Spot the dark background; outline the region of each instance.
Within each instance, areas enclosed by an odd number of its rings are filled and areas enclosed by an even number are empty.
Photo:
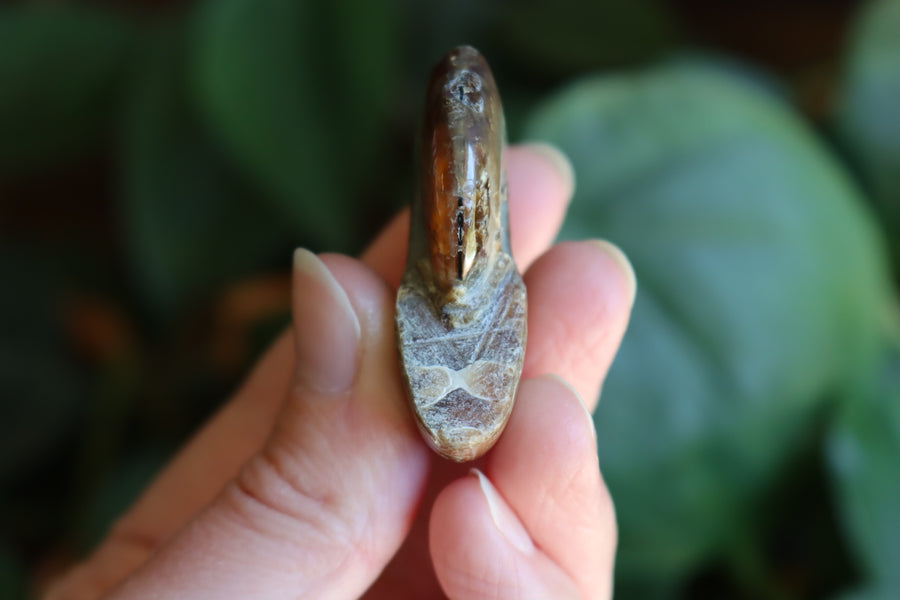
[[[90,547],[193,430],[221,404],[288,317],[289,261],[293,247],[357,253],[387,219],[413,196],[412,143],[429,66],[455,44],[473,43],[488,57],[503,95],[512,141],[547,139],[567,151],[575,167],[579,187],[562,238],[605,237],[622,246],[635,265],[640,286],[633,320],[596,415],[601,462],[621,521],[616,598],[900,599],[900,323],[895,286],[900,266],[900,2],[564,0],[558,2],[218,0],[146,2],[8,2],[0,6],[0,597],[30,596]]]

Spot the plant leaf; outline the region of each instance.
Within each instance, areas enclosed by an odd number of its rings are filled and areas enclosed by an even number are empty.
[[[861,13],[852,33],[847,61],[843,94],[836,116],[837,130],[859,167],[889,233],[888,239],[893,243],[894,257],[900,261],[900,111],[897,107],[900,100],[900,0],[881,0],[868,4]]]
[[[897,588],[891,589],[873,585],[868,587],[864,587],[847,592],[838,596],[838,600],[896,600],[898,592]]]
[[[528,137],[554,142],[570,156],[580,181],[563,233],[565,239],[605,237],[621,246],[632,261],[640,284],[631,325],[604,387],[604,400],[596,414],[601,465],[616,502],[621,535],[617,581],[675,581],[748,525],[744,511],[808,432],[810,418],[826,390],[849,381],[870,364],[877,351],[878,317],[886,295],[885,269],[875,228],[860,207],[860,197],[841,170],[782,103],[736,78],[682,62],[631,75],[582,79],[546,102],[532,117]]]
[[[237,277],[256,271],[281,248],[290,246],[290,230],[265,201],[235,174],[236,167],[223,156],[200,123],[187,91],[186,44],[181,29],[167,29],[161,31],[150,49],[132,96],[125,132],[125,198],[124,213],[133,260],[141,283],[155,305],[164,312],[170,312]]]
[[[110,118],[117,101],[118,86],[126,72],[138,31],[130,22],[115,16],[68,3],[29,3],[0,9],[0,152],[0,176],[31,169],[71,154],[100,137],[112,122]]]
[[[861,566],[870,578],[880,583],[879,590],[893,590],[892,598],[900,595],[900,572],[896,569],[900,562],[900,348],[886,359],[882,373],[869,388],[847,398],[838,412],[828,442],[828,457],[847,535]]]
[[[393,15],[388,4],[358,0],[343,0],[325,3],[289,0],[214,0],[206,3],[200,15],[194,70],[197,95],[209,121],[237,158],[272,191],[273,206],[299,231],[334,249],[349,250],[357,239],[361,224],[354,210],[364,177],[374,165],[388,100],[392,97],[392,78],[389,67],[392,63]]]

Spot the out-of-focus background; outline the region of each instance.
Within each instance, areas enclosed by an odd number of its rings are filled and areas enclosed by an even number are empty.
[[[558,2],[237,0],[82,2],[6,2],[0,9],[0,598],[33,595],[47,576],[83,554],[194,429],[225,399],[287,318],[289,260],[294,247],[355,253],[413,193],[413,140],[429,67],[459,42],[477,45],[493,65],[507,111],[511,141],[546,139],[569,153],[579,187],[562,238],[605,237],[625,248],[640,282],[633,320],[596,415],[602,469],[615,498],[620,526],[617,599],[900,599],[900,333],[896,291],[900,260],[900,1],[563,0]]]

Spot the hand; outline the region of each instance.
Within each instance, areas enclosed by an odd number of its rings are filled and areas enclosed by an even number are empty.
[[[360,259],[296,252],[293,279],[293,328],[274,343],[243,386],[162,473],[88,561],[70,573],[48,594],[51,599],[89,599],[111,592],[112,598],[425,598],[447,595],[453,598],[610,598],[616,534],[613,506],[599,472],[593,426],[589,414],[625,330],[636,286],[628,261],[615,247],[603,242],[560,243],[548,249],[564,217],[574,180],[564,158],[548,147],[528,146],[508,149],[513,253],[525,276],[529,300],[528,344],[522,383],[510,423],[494,449],[474,465],[457,465],[438,458],[425,446],[411,418],[401,381],[393,327],[394,293],[403,271],[409,212],[396,217]]]

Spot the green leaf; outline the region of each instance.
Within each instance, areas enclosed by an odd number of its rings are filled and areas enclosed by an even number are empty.
[[[894,587],[893,589],[882,587],[878,587],[874,586],[857,589],[838,596],[838,600],[896,600],[900,591]]]
[[[900,514],[900,349],[895,349],[885,362],[882,372],[872,385],[847,399],[838,411],[828,443],[829,465],[833,475],[846,532],[860,566],[871,579],[881,583],[880,589],[893,589],[892,597],[900,597]]]
[[[273,192],[273,205],[297,230],[335,249],[350,250],[361,227],[355,203],[366,175],[371,172],[379,151],[377,144],[385,119],[388,100],[395,96],[391,71],[394,15],[390,3],[350,0],[319,2],[291,0],[208,0],[200,14],[194,70],[196,92],[209,120],[236,157]]]
[[[163,30],[150,48],[134,91],[125,128],[125,217],[134,263],[142,284],[156,306],[164,312],[172,311],[241,275],[255,272],[280,249],[291,246],[289,229],[267,203],[235,174],[236,167],[224,157],[201,124],[187,92],[186,46],[182,30]]]
[[[617,575],[620,581],[676,580],[748,527],[746,509],[809,431],[809,420],[825,391],[859,377],[876,355],[879,316],[886,294],[885,268],[875,228],[861,208],[861,198],[840,169],[792,113],[779,101],[736,78],[682,62],[631,75],[583,79],[549,100],[533,115],[528,137],[554,142],[570,156],[579,180],[563,238],[607,238],[621,246],[632,261],[640,283],[631,325],[604,387],[604,400],[596,414],[601,465],[617,505],[621,536]]]
[[[0,176],[31,169],[73,153],[99,138],[111,123],[110,116],[116,106],[119,84],[126,71],[137,32],[130,22],[105,13],[67,3],[29,3],[0,9],[0,142]]]
[[[865,7],[853,29],[847,61],[843,94],[836,118],[838,133],[857,163],[875,200],[894,247],[895,257],[900,261],[900,109],[900,4],[899,0],[879,0]]]

